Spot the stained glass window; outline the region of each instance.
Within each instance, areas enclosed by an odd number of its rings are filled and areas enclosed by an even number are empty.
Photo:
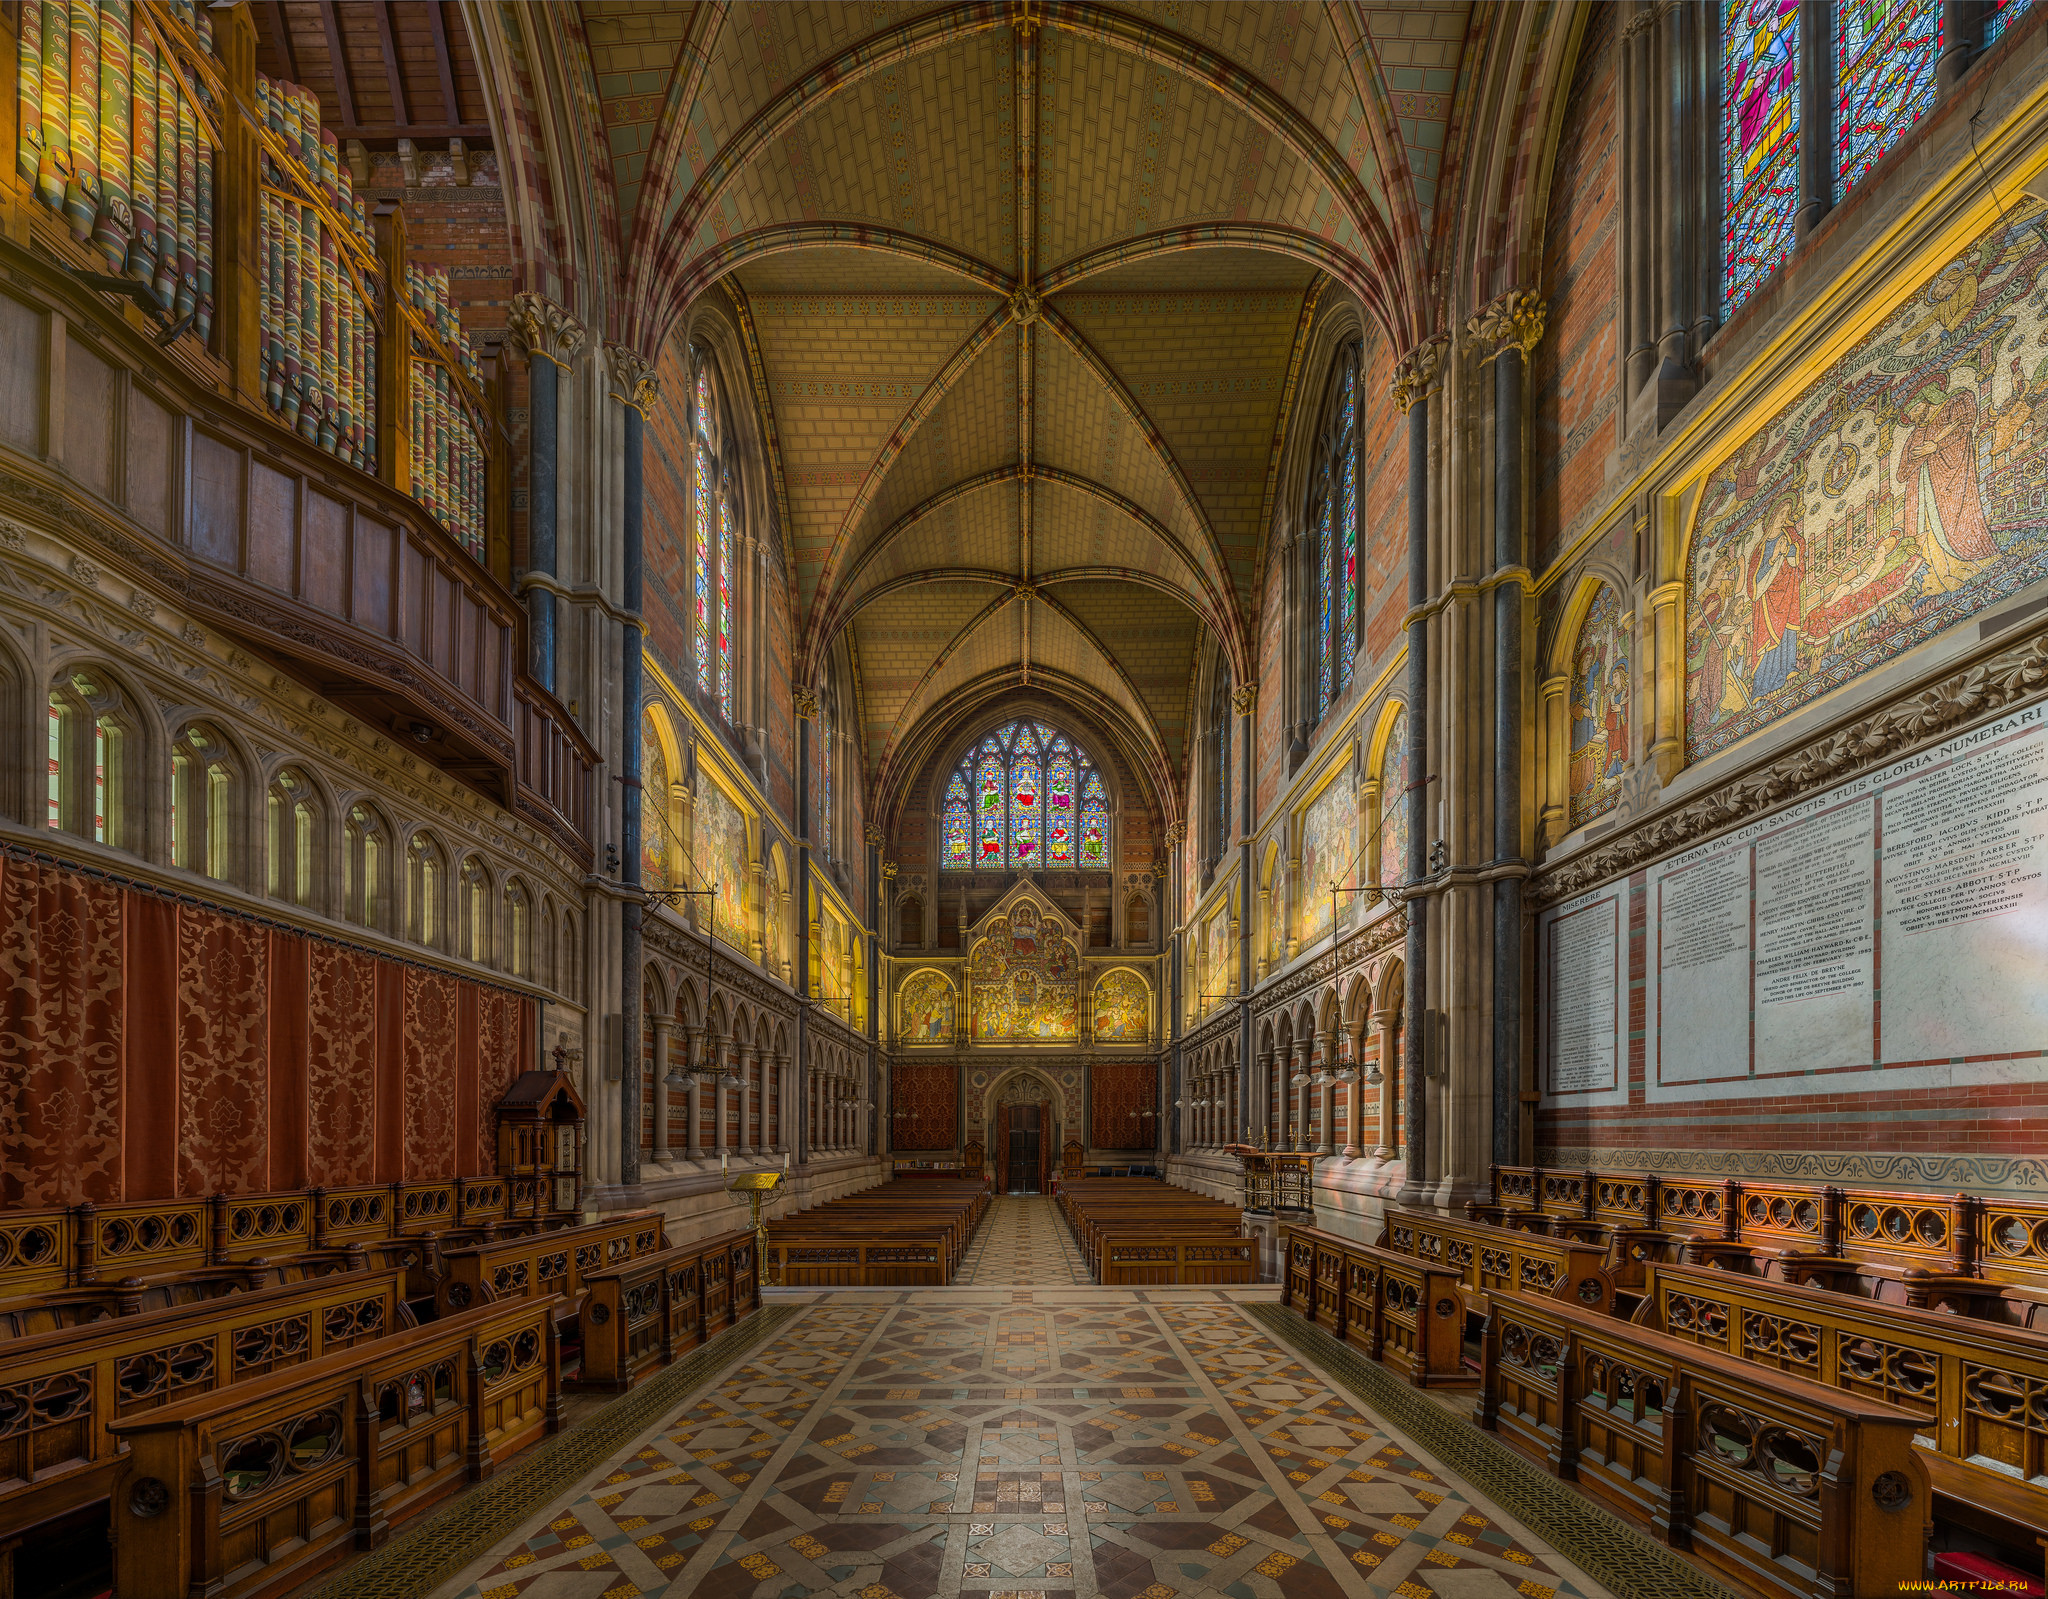
[[[1358,641],[1358,494],[1355,426],[1359,346],[1351,343],[1340,352],[1331,377],[1318,457],[1312,470],[1309,514],[1316,574],[1318,628],[1314,642],[1317,712],[1319,718],[1350,685]]]
[[[1836,15],[1836,127],[1838,184],[1843,192],[1861,179],[1903,133],[1933,105],[1936,62],[1941,50],[1940,0],[1838,0]]]
[[[1786,257],[1793,243],[1793,220],[1798,201],[1797,154],[1799,135],[1797,91],[1798,0],[1722,0],[1724,232],[1723,297],[1726,311],[1741,305]],[[1865,9],[1889,9],[1879,0]]]
[[[1337,627],[1339,689],[1350,686],[1357,643],[1355,627],[1358,610],[1357,531],[1357,469],[1355,439],[1356,357],[1347,357],[1343,365],[1339,407],[1339,436],[1334,445],[1337,473],[1341,487],[1337,499],[1337,520],[1341,532],[1338,564],[1340,572],[1340,619]]]
[[[1986,45],[1996,42],[2006,28],[2031,8],[2033,0],[1994,0],[1992,15],[1988,20],[1986,32]]]
[[[947,783],[941,809],[941,866],[950,869],[1040,869],[1107,864],[1108,793],[1090,758],[1068,736],[1042,723],[1019,721],[987,735],[965,755]]]
[[[717,586],[718,608],[717,646],[718,701],[721,713],[729,724],[733,719],[733,642],[734,628],[732,582],[734,542],[733,517],[730,483],[721,484],[719,503],[719,549]]]
[[[942,817],[943,862],[949,868],[971,867],[972,807],[970,797],[970,786],[964,772],[956,772],[947,788]]]
[[[697,434],[694,481],[693,596],[697,681],[699,693],[708,695],[711,688],[712,652],[711,647],[711,592],[710,571],[712,559],[712,455],[709,442],[710,415],[709,371],[700,365],[697,377]]]
[[[1107,841],[1108,833],[1106,792],[1099,776],[1091,772],[1086,779],[1080,810],[1080,859],[1084,866],[1107,864]]]

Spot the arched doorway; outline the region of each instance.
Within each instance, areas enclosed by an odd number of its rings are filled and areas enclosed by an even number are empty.
[[[991,1150],[998,1193],[1039,1194],[1047,1193],[1053,1155],[1058,1139],[1051,1086],[1035,1073],[1023,1072],[1003,1084],[998,1092]]]

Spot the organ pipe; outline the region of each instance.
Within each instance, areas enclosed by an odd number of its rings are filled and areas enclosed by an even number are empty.
[[[459,317],[447,271],[405,259],[401,229],[390,252],[382,252],[367,198],[358,195],[313,89],[257,74],[237,89],[214,45],[211,9],[192,0],[22,0],[17,12],[17,171],[22,189],[58,219],[93,265],[143,284],[164,314],[211,348],[215,303],[217,197],[224,192],[250,196],[258,309],[254,348],[218,352],[259,378],[250,390],[282,425],[352,466],[382,475],[417,498],[479,561],[486,558],[490,431],[480,361]],[[392,460],[379,461],[379,361],[393,366],[384,394],[399,445]],[[221,130],[245,126],[253,114],[255,174],[249,173]]]

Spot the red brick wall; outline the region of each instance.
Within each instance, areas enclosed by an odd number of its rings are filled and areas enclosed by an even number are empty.
[[[1534,353],[1532,435],[1533,492],[1530,510],[1530,566],[1539,572],[1549,565],[1583,517],[1592,511],[1605,483],[1606,459],[1619,443],[1618,385],[1621,359],[1617,267],[1619,205],[1618,116],[1614,7],[1592,7],[1569,92],[1553,173],[1544,249],[1541,291],[1548,305],[1546,333]]]
[[[1407,571],[1409,558],[1407,420],[1390,395],[1395,356],[1384,338],[1376,335],[1367,340],[1361,377],[1361,412],[1359,420],[1365,464],[1361,566],[1366,653],[1359,670],[1366,683],[1372,681],[1402,642],[1401,621],[1408,607]]]

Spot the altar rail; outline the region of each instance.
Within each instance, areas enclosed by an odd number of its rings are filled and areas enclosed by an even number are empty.
[[[392,1525],[463,1484],[485,1480],[499,1461],[561,1426],[557,1303],[552,1297],[479,1307],[443,1321],[113,1424],[129,1458],[111,1496],[116,1590],[125,1599],[241,1599],[303,1582],[347,1551],[381,1545]]]
[[[1753,1364],[1562,1301],[1509,1292],[1488,1293],[1480,1422],[1549,1470],[1754,1592],[1782,1599],[1891,1599],[1925,1577],[1931,1501],[1925,1451],[1915,1446],[1915,1416],[1892,1405]]]

